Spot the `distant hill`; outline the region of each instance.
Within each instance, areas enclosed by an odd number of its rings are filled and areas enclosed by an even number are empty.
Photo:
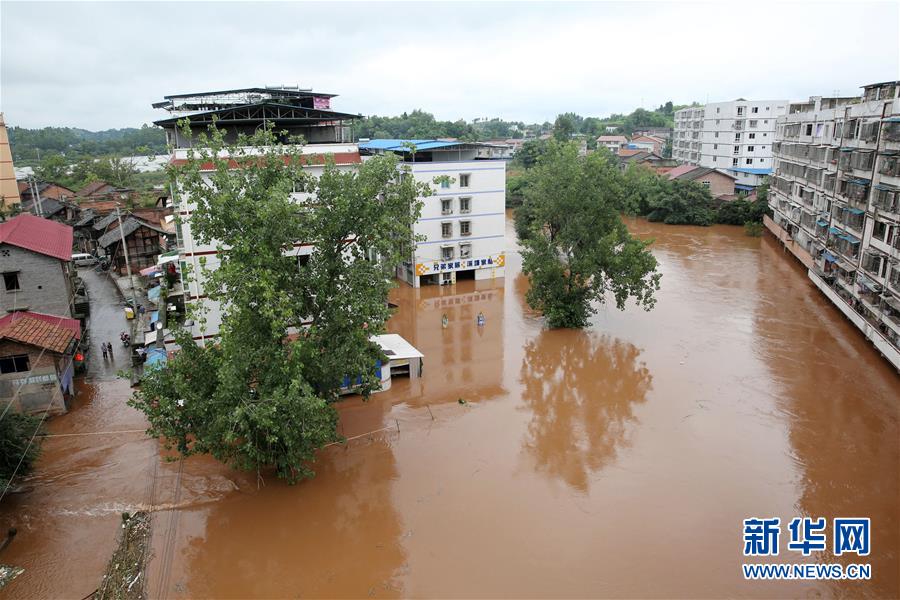
[[[77,128],[48,127],[37,129],[14,127],[8,129],[13,158],[17,165],[35,164],[47,154],[64,154],[67,158],[72,159],[88,156],[118,155],[159,154],[166,152],[165,132],[160,128],[146,124],[139,128],[110,129],[94,132]]]

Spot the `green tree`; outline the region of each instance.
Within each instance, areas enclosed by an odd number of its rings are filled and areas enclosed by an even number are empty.
[[[554,139],[560,142],[565,142],[570,140],[572,136],[578,129],[578,124],[576,118],[581,119],[572,113],[566,113],[564,114],[560,114],[556,119],[553,126],[553,135]]]
[[[214,129],[199,136],[185,165],[169,167],[173,183],[197,205],[191,217],[192,231],[200,243],[217,243],[221,263],[217,270],[204,270],[204,287],[211,299],[223,302],[224,313],[217,343],[198,346],[184,330],[177,335],[181,349],[164,369],[152,371],[129,403],[148,415],[151,436],[161,436],[183,455],[206,453],[242,469],[255,470],[274,465],[279,476],[292,482],[313,474],[309,466],[317,449],[336,439],[336,413],[330,403],[336,399],[344,379],[359,381],[359,391],[366,396],[378,385],[373,366],[385,356],[369,336],[381,333],[390,314],[387,301],[391,272],[413,240],[411,231],[422,205],[417,199],[431,190],[399,170],[396,156],[378,156],[364,162],[356,171],[340,171],[327,156],[303,157],[297,145],[278,145],[271,129],[260,130],[249,139],[241,135],[234,145],[226,144],[221,131]],[[315,245],[308,260],[299,261],[293,250],[298,240]],[[310,161],[324,163],[324,172],[316,179],[303,170]],[[292,190],[315,199],[307,203],[291,201]],[[207,178],[200,170],[202,163],[212,163],[214,170]],[[240,147],[262,148],[260,154],[245,153]],[[231,165],[220,154],[232,157]]]
[[[40,164],[35,170],[35,174],[41,181],[58,183],[64,185],[69,182],[68,165],[67,159],[62,154],[47,154],[42,159]]]
[[[41,421],[38,417],[16,413],[8,412],[0,421],[0,492],[6,489],[14,473],[19,476],[27,474],[31,469],[39,453],[39,445],[35,443],[30,443]]]
[[[619,216],[625,203],[621,178],[616,162],[606,153],[599,152],[580,157],[574,144],[561,144],[553,142],[530,173],[521,216],[517,221],[517,230],[521,238],[524,273],[529,276],[531,284],[526,299],[530,306],[544,314],[550,327],[584,327],[596,311],[595,304],[605,302],[607,293],[611,293],[618,308],[623,309],[629,297],[648,310],[655,304],[653,292],[659,288],[660,274],[656,272],[657,261],[647,248],[649,243],[633,238]]]
[[[716,212],[713,207],[713,200],[708,189],[697,182],[677,179],[663,183],[662,192],[652,197],[649,207],[652,211],[647,215],[649,221],[677,225],[695,225],[708,226],[716,223]]]
[[[545,140],[535,139],[525,141],[515,155],[515,160],[525,168],[528,169],[535,165],[540,157],[546,151],[547,143]]]

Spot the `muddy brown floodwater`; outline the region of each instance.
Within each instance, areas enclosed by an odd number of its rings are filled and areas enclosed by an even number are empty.
[[[801,269],[770,240],[749,238],[737,227],[675,227],[631,221],[632,231],[651,239],[664,278],[654,311],[602,309],[587,331],[547,331],[523,303],[526,286],[509,224],[506,280],[460,283],[454,287],[395,290],[400,308],[389,325],[426,354],[422,380],[395,380],[393,388],[365,403],[352,399],[340,404],[342,434],[348,437],[383,430],[321,451],[315,478],[291,488],[269,477],[260,489],[254,477],[228,470],[208,459],[161,464],[156,443],[140,436],[49,438],[36,472],[2,510],[3,524],[18,522],[21,533],[0,559],[28,568],[5,592],[8,597],[82,597],[95,588],[114,543],[119,510],[153,504],[153,559],[146,575],[151,597],[883,597],[900,597],[900,378],[812,286]],[[871,517],[872,556],[873,579],[866,582],[746,582],[742,576],[742,519],[754,516]],[[134,427],[142,418],[121,405],[128,390],[116,381],[84,385],[90,402],[50,425],[55,432]],[[823,554],[807,557],[783,550],[776,562],[848,562]],[[483,329],[474,324],[479,311],[487,317]]]

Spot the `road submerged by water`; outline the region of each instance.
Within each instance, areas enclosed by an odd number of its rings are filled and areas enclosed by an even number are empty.
[[[93,433],[144,429],[145,417],[124,405],[131,389],[113,374],[127,358],[119,351],[112,366],[97,359],[102,339],[114,341],[125,324],[111,284],[92,272],[84,275],[92,297],[92,366],[71,413],[51,421],[47,438],[36,470],[0,508],[0,525],[20,530],[0,560],[27,569],[2,592],[7,597],[83,597],[97,587],[121,526],[120,512],[147,508],[153,512],[152,558],[146,573],[150,597],[720,597],[900,597],[900,378],[820,294],[772,240],[749,238],[738,227],[672,227],[635,220],[628,224],[637,235],[652,238],[663,278],[655,310],[602,308],[587,331],[548,331],[523,302],[527,286],[508,226],[507,278],[448,287],[395,290],[392,300],[401,306],[388,326],[425,353],[425,376],[419,380],[395,380],[391,391],[339,404],[341,434],[359,439],[321,451],[315,479],[290,487],[270,477],[260,489],[254,476],[233,471],[203,456],[176,463],[164,461],[158,443],[139,433]],[[754,516],[871,517],[873,526],[871,582],[750,582],[742,580],[742,519]],[[778,562],[834,562],[837,558],[795,555]],[[484,328],[474,325],[479,311],[487,317]]]

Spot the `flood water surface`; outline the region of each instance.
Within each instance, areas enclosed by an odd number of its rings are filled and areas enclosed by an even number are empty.
[[[122,487],[142,491],[154,473],[153,559],[146,575],[152,597],[828,597],[839,596],[898,597],[900,583],[900,378],[815,290],[802,272],[771,240],[749,238],[737,227],[683,228],[632,221],[631,229],[650,239],[664,277],[655,310],[601,308],[587,331],[548,330],[524,303],[525,281],[509,230],[506,278],[415,290],[402,286],[393,293],[399,308],[389,326],[425,353],[425,375],[419,380],[395,379],[392,389],[363,402],[353,399],[340,403],[341,433],[351,441],[321,451],[315,478],[292,487],[268,477],[260,488],[255,475],[237,474],[207,459],[154,465],[147,442],[130,441],[129,459],[101,474],[59,472],[59,452],[48,452],[29,481],[34,489],[15,500],[22,512],[34,511],[51,477],[70,477],[74,506],[98,505],[88,498],[93,477],[103,497],[116,498],[109,478],[134,477]],[[743,518],[779,516],[784,524],[795,516],[872,518],[872,555],[871,582],[749,582],[742,579]],[[15,582],[17,596],[78,595],[101,572],[55,574],[36,552],[20,560],[43,576]],[[114,530],[72,519],[59,521],[59,537],[85,539],[88,550],[111,551]],[[778,562],[854,562],[820,553],[807,557],[786,550],[785,528]],[[2,562],[16,562],[16,540]],[[477,314],[486,316],[485,327],[476,327]]]

